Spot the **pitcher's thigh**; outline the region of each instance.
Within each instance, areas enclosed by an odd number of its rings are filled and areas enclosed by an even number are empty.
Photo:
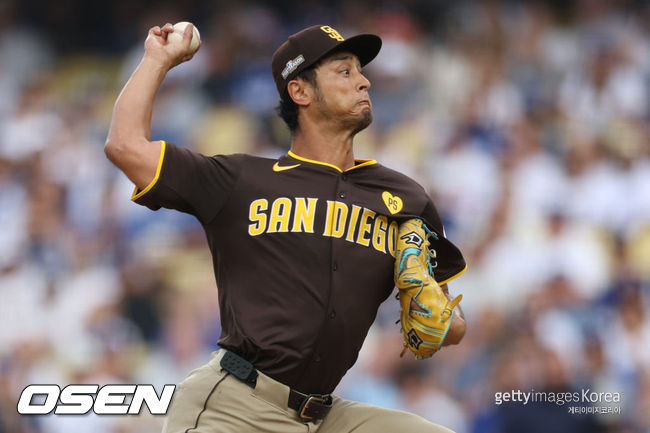
[[[178,386],[163,429],[164,433],[308,433],[308,426],[304,424],[281,408],[255,395],[252,388],[230,375],[207,365],[192,372],[189,377]]]
[[[334,396],[333,408],[318,428],[318,433],[346,433],[350,432],[359,433],[454,433],[453,431],[443,426],[432,423],[417,415],[401,411],[387,409],[363,403],[346,400]]]
[[[205,365],[193,371],[192,371],[188,377],[178,385],[174,394],[163,428],[163,433],[184,433],[188,430],[196,427],[199,419],[205,410],[206,402],[221,391],[219,388],[225,378],[225,374],[219,374],[212,369],[209,365]]]

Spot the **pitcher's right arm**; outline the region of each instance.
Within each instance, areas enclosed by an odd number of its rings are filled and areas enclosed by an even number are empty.
[[[195,53],[190,50],[193,26],[189,25],[185,28],[182,43],[168,43],[167,36],[174,31],[173,26],[167,22],[162,28],[157,26],[150,29],[145,42],[145,53],[141,61],[122,90],[116,101],[104,149],[107,158],[121,170],[140,189],[145,188],[154,178],[158,164],[161,146],[160,141],[151,141],[151,119],[155,96],[167,72],[175,66],[192,58]]]

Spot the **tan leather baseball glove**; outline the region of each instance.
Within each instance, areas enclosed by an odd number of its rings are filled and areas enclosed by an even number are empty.
[[[455,306],[462,300],[462,294],[450,301],[434,278],[433,268],[430,262],[429,237],[434,235],[420,219],[409,219],[400,225],[397,236],[396,253],[396,258],[394,270],[394,282],[399,291],[399,297],[401,308],[400,320],[404,341],[404,348],[400,356],[404,354],[407,348],[419,359],[429,358],[440,349],[450,327],[453,318]]]

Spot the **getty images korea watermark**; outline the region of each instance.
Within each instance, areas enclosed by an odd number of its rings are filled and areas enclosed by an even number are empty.
[[[28,385],[22,392],[17,405],[17,412],[23,415],[43,415],[53,413],[57,415],[84,415],[91,411],[99,415],[136,415],[140,414],[145,404],[152,415],[163,415],[167,413],[176,385],[164,385],[162,392],[158,395],[153,385],[113,384],[101,386],[94,384],[71,384],[62,388],[54,384]]]
[[[495,392],[495,404],[500,405],[506,402],[514,402],[526,405],[530,403],[546,403],[555,404],[561,406],[567,405],[568,412],[572,414],[620,414],[621,410],[620,405],[622,393],[618,392],[597,392],[587,388],[579,391],[571,392],[550,392],[530,390],[532,391],[513,390],[505,392]]]

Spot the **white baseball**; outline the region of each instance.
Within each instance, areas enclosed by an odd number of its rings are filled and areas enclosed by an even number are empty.
[[[189,22],[184,21],[173,24],[174,32],[168,34],[167,39],[168,43],[178,43],[182,42],[183,33]],[[200,34],[196,26],[194,26],[192,38],[190,44],[190,51],[195,52],[198,48],[200,40]]]

